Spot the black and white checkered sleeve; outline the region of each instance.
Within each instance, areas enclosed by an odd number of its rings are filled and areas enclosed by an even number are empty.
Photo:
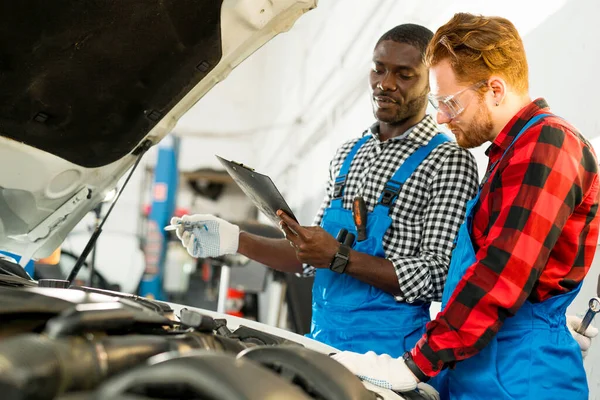
[[[439,165],[438,169],[432,177],[429,189],[430,194],[423,220],[422,240],[420,246],[419,253],[411,257],[405,257],[393,256],[389,258],[395,267],[399,282],[401,295],[396,298],[400,301],[405,300],[410,303],[416,300],[440,301],[448,270],[454,240],[464,219],[466,208],[466,203],[475,196],[478,185],[478,173],[475,159],[469,151],[449,143],[443,146],[448,155]]]

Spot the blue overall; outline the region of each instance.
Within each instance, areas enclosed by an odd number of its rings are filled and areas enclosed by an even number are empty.
[[[431,382],[440,393],[442,400],[451,399],[530,399],[534,400],[551,399],[588,399],[588,388],[580,349],[567,328],[565,314],[567,308],[579,291],[581,285],[569,293],[552,297],[540,303],[525,302],[515,316],[506,319],[499,332],[484,349],[472,357],[457,363],[454,369],[446,369]],[[443,294],[442,311],[465,272],[476,260],[475,253],[470,235],[473,217],[473,209],[479,198],[479,194],[467,204],[466,219],[460,228],[456,241]],[[546,115],[538,115],[531,119],[514,139],[509,149],[527,129]],[[495,169],[496,163],[489,170]]]
[[[340,349],[362,353],[373,351],[380,354],[386,353],[398,358],[407,349],[412,348],[424,332],[425,325],[430,319],[428,303],[409,304],[405,302],[397,302],[392,295],[346,274],[341,274],[325,269],[318,269],[314,280],[313,294],[311,332],[306,336]],[[402,186],[415,170],[434,148],[450,139],[442,134],[436,134],[428,144],[419,148],[406,159],[388,182],[373,211],[367,214],[367,239],[360,242],[355,242],[352,248],[357,251],[382,258],[386,257],[383,246],[383,237],[393,221],[389,215]],[[350,233],[357,234],[351,210],[343,209],[342,200],[346,179],[353,159],[358,150],[372,135],[366,135],[355,144],[345,159],[335,183],[334,193],[330,206],[325,210],[321,225],[323,229],[335,237],[343,227]]]

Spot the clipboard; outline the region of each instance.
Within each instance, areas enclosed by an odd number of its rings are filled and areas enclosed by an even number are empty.
[[[219,156],[216,156],[228,173],[238,185],[240,188],[259,210],[265,215],[278,227],[281,220],[276,214],[277,210],[281,209],[288,215],[297,222],[298,221],[283,197],[269,176],[257,172],[253,169],[246,166],[240,163],[226,160]]]

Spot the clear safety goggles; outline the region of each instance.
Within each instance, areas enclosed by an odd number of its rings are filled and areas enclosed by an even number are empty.
[[[462,113],[469,104],[473,97],[471,97],[465,102],[461,102],[459,99],[464,92],[477,89],[487,84],[487,79],[476,83],[451,95],[441,96],[437,96],[430,94],[428,96],[430,104],[439,112],[443,113],[451,120],[457,117],[461,113]]]

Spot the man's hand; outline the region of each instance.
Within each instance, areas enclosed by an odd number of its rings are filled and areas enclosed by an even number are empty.
[[[567,326],[570,332],[579,345],[582,353],[582,357],[585,358],[591,345],[591,339],[598,335],[599,332],[597,328],[591,325],[589,325],[583,335],[575,331],[581,325],[582,319],[571,315],[566,315],[567,322]]]
[[[405,392],[415,390],[417,386],[418,381],[414,375],[406,365],[402,357],[397,358],[393,358],[386,354],[378,356],[375,352],[370,351],[365,354],[361,354],[345,351],[334,355],[331,357],[343,365],[358,377],[375,385],[400,392]]]
[[[298,260],[302,262],[318,268],[329,268],[332,261],[339,248],[340,244],[336,239],[320,227],[315,226],[311,227],[305,227],[300,225],[281,210],[276,213],[281,219],[280,226],[284,233],[286,238],[295,249]]]
[[[234,254],[238,251],[239,237],[239,227],[213,215],[205,214],[199,214],[190,216],[186,215],[181,218],[175,217],[171,219],[171,225],[177,225],[176,234],[190,255],[197,258],[218,257],[227,254]]]

